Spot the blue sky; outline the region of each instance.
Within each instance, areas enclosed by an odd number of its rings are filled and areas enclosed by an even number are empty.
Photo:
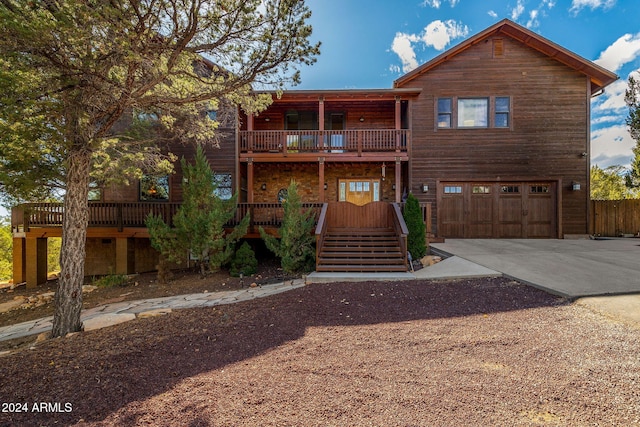
[[[583,57],[593,61],[617,74],[620,80],[607,87],[605,94],[592,101],[592,163],[604,167],[615,165],[628,166],[632,156],[631,150],[635,143],[628,133],[625,122],[628,111],[624,102],[624,95],[629,75],[634,72],[640,79],[640,11],[637,0],[306,0],[312,12],[313,40],[322,42],[321,53],[316,64],[302,69],[302,83],[294,89],[391,88],[394,80],[407,72],[504,18],[508,18]]]

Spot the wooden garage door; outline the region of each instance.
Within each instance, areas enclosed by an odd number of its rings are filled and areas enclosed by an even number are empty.
[[[440,184],[438,188],[438,235],[444,237],[461,238],[556,238],[556,185],[552,182],[519,182],[505,183],[485,182],[445,183]]]

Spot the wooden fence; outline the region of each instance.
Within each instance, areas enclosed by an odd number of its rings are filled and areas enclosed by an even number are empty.
[[[640,199],[628,199],[626,200],[592,200],[590,203],[590,226],[589,230],[590,234],[600,236],[613,237],[628,236],[632,235],[637,236],[640,234]]]

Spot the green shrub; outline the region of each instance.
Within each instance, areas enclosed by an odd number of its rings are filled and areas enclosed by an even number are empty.
[[[241,273],[244,276],[249,276],[255,274],[257,271],[258,262],[255,256],[255,254],[250,245],[245,241],[236,252],[231,264],[230,273],[233,277],[239,277]]]
[[[126,275],[120,274],[112,274],[103,276],[98,279],[93,281],[93,285],[94,285],[100,288],[109,288],[118,286],[122,286],[126,285],[128,280]]]
[[[418,200],[410,193],[408,196],[404,209],[403,216],[409,232],[407,240],[408,251],[409,251],[413,259],[419,259],[425,256],[427,251],[426,242],[426,227]]]
[[[287,191],[287,199],[283,202],[284,212],[282,224],[279,230],[280,239],[267,234],[263,228],[259,228],[260,234],[268,249],[281,259],[281,265],[285,273],[290,274],[304,273],[312,271],[315,267],[315,237],[313,233],[315,226],[315,215],[311,209],[303,209],[301,199],[298,193],[296,181],[292,180]]]

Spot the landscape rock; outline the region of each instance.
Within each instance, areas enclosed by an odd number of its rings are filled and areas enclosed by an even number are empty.
[[[428,255],[424,257],[420,260],[420,262],[424,268],[425,267],[433,265],[441,261],[442,259],[440,256]]]
[[[129,313],[121,313],[119,314],[111,313],[102,315],[89,319],[88,319],[83,322],[85,331],[89,331],[123,323],[135,319],[136,315]]]
[[[143,318],[147,318],[156,317],[168,314],[172,312],[173,311],[169,308],[159,308],[161,309],[156,309],[138,313],[137,317],[142,319]]]
[[[8,301],[0,304],[0,313],[2,313],[7,312],[11,310],[16,309],[22,305],[24,301],[24,299],[15,299],[10,301]]]
[[[89,293],[94,291],[98,289],[98,287],[93,285],[83,285],[82,288],[83,293]]]

